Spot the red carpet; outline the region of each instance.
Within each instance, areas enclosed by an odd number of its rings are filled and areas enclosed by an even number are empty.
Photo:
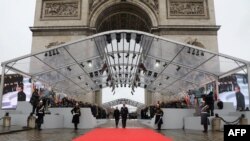
[[[79,137],[73,140],[74,141],[172,141],[172,139],[166,137],[152,130],[140,128],[133,128],[121,129],[105,128],[101,128],[99,129],[95,129],[91,131],[86,134]]]

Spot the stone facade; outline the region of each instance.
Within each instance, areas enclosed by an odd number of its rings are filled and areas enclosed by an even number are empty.
[[[72,41],[94,34],[98,32],[97,27],[106,17],[118,12],[129,13],[145,19],[145,23],[151,28],[148,32],[181,42],[186,42],[190,39],[195,39],[199,42],[204,45],[204,48],[217,52],[218,51],[217,36],[217,32],[220,28],[216,24],[215,18],[214,1],[212,0],[37,0],[36,5],[34,26],[30,28],[33,33],[32,52],[36,52],[46,50],[48,46],[52,44]],[[155,99],[162,99],[163,95],[159,94],[155,94],[154,97],[148,99],[147,103],[158,101]],[[92,96],[91,100],[99,102],[100,98]]]

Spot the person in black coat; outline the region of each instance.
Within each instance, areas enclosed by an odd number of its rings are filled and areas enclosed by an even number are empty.
[[[121,127],[126,128],[126,122],[128,114],[128,109],[124,103],[123,106],[121,109],[122,125],[123,126]]]
[[[45,109],[45,108],[43,104],[43,100],[42,102],[41,100],[37,106],[36,111],[37,118],[36,121],[38,130],[41,130],[41,123],[42,125],[44,121]]]
[[[244,110],[245,110],[245,99],[243,94],[241,93],[240,88],[239,86],[235,86],[235,90],[237,105],[237,110],[241,111]]]
[[[35,112],[35,110],[39,102],[39,98],[38,89],[37,90],[36,88],[32,94],[31,99],[30,97],[30,102],[33,108],[31,114],[33,115]]]
[[[163,118],[164,113],[160,107],[160,106],[161,105],[157,104],[155,114],[155,123],[157,126],[157,130],[161,130],[161,126],[163,123],[162,116]]]
[[[26,95],[23,91],[23,85],[22,83],[19,87],[17,97],[18,97],[18,101],[26,101]]]
[[[81,113],[80,108],[78,103],[77,102],[75,106],[71,111],[72,115],[73,113],[72,123],[74,123],[74,126],[75,130],[78,130],[78,127],[77,127],[80,121],[79,120],[80,115],[81,117]]]
[[[214,116],[214,103],[213,92],[211,91],[205,98],[205,102],[209,107],[208,111],[209,115]]]
[[[114,111],[114,115],[113,115],[115,119],[116,128],[118,128],[118,125],[120,117],[120,110],[119,112],[118,107],[116,107],[116,109]]]

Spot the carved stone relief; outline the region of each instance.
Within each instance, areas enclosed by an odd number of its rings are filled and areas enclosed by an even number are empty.
[[[208,18],[208,7],[207,0],[168,0],[167,3],[168,18]]]
[[[159,8],[159,1],[157,0],[139,0],[149,6],[158,13],[159,11],[158,12]]]
[[[89,0],[89,12],[91,13],[93,9],[105,2],[109,0]]]
[[[49,48],[60,45],[65,43],[66,42],[62,42],[54,41],[56,42],[52,42],[45,46],[45,48]]]
[[[61,19],[59,20],[76,19],[80,19],[81,11],[81,0],[45,0],[43,1],[42,10],[41,19],[44,20],[56,20]]]

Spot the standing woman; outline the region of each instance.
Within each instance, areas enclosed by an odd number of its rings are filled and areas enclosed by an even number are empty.
[[[117,106],[116,109],[114,111],[114,116],[115,120],[116,128],[118,128],[118,125],[120,116],[120,112]]]
[[[155,123],[157,126],[158,127],[157,130],[161,130],[161,126],[163,123],[163,122],[162,118],[164,113],[163,113],[162,109],[161,109],[159,104],[158,103],[156,107],[156,111],[155,115],[156,115],[155,119]]]
[[[72,123],[74,123],[75,130],[78,130],[77,124],[78,126],[79,122],[79,118],[81,115],[81,113],[80,108],[78,103],[77,102],[75,106],[71,111],[71,112],[73,115]]]
[[[38,129],[39,130],[41,130],[41,124],[43,124],[44,120],[45,110],[44,105],[42,100],[41,100],[38,105],[36,109],[36,113],[37,117],[38,117],[36,121]]]

